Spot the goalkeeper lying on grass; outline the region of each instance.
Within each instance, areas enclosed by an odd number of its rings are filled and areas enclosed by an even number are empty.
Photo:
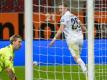
[[[21,47],[21,43],[22,39],[19,35],[12,35],[14,36],[10,37],[10,45],[0,49],[0,72],[4,70],[4,72],[5,70],[8,75],[10,79],[11,80],[17,80],[14,69],[13,65],[14,51],[20,48]]]

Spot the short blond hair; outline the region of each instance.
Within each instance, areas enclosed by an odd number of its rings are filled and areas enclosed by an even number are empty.
[[[59,3],[58,6],[60,5],[64,5],[63,6],[68,8],[68,10],[70,6],[69,5],[67,2],[61,2],[63,3]]]
[[[13,35],[10,37],[10,43],[12,44],[14,40],[15,42],[18,38],[22,40],[22,37],[19,35],[15,35],[17,34]]]

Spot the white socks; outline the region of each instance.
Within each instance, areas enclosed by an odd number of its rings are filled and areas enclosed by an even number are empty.
[[[78,57],[77,62],[80,66],[82,70],[84,73],[85,75],[87,71],[87,70],[86,66],[82,59],[80,57],[79,59]]]

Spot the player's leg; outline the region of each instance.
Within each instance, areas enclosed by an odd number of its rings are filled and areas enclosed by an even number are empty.
[[[74,59],[80,66],[83,72],[86,73],[87,69],[85,64],[83,60],[81,59],[80,54],[79,46],[73,43],[69,44],[69,49]]]
[[[81,68],[81,69],[86,77],[86,80],[87,80],[87,75],[88,77],[87,72],[87,68],[83,60],[79,57],[78,58],[75,54],[75,56],[73,56],[75,60],[79,65]]]
[[[87,70],[86,66],[83,60],[79,57],[78,59],[77,57],[77,62],[80,66],[83,72],[86,74]]]
[[[80,63],[81,68],[85,74],[87,72],[87,68],[84,62],[80,57],[80,55],[82,48],[83,40],[79,40],[78,43],[79,41],[78,45],[79,43],[79,57],[77,61],[79,63]]]

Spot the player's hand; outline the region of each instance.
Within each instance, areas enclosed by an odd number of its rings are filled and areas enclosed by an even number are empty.
[[[52,40],[49,45],[50,48],[54,43],[54,40]]]
[[[50,47],[53,45],[56,39],[55,36],[50,43],[49,46]]]

